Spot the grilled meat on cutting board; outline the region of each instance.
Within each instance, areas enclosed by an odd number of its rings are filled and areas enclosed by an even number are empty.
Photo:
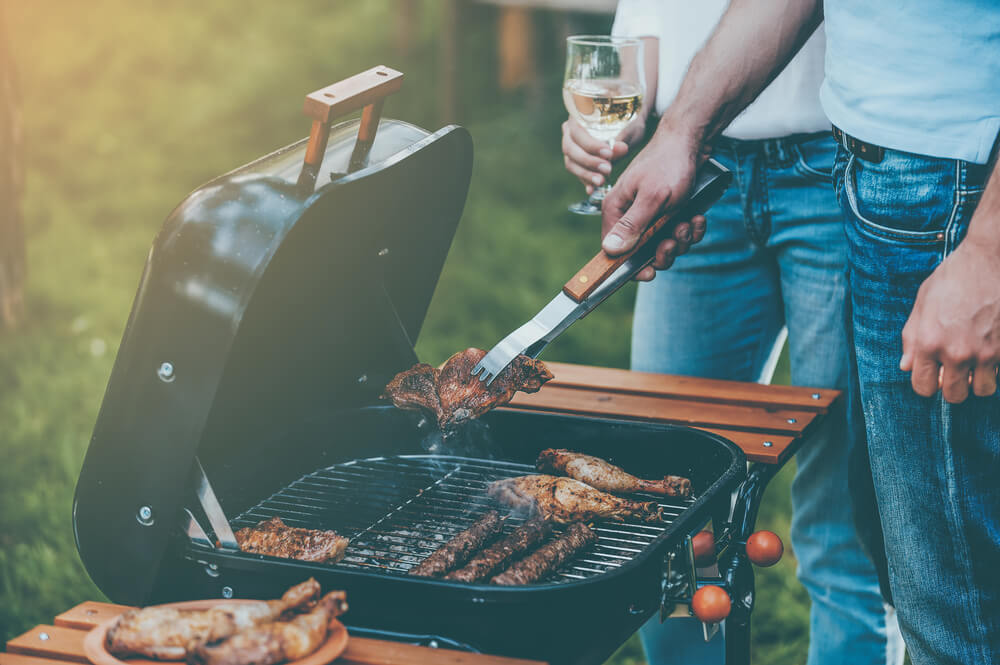
[[[281,662],[300,659],[316,651],[326,639],[331,620],[347,611],[346,595],[344,591],[334,591],[324,595],[308,613],[300,614],[286,621],[275,621],[250,627],[215,645],[203,644],[192,650],[188,660],[191,665],[274,665]]]
[[[477,418],[495,408],[508,403],[518,391],[530,393],[536,392],[554,376],[542,362],[521,354],[488,385],[472,375],[472,369],[487,353],[481,349],[469,348],[450,357],[439,370],[422,362],[395,376],[386,387],[382,396],[391,400],[400,409],[423,410],[433,414],[442,430],[449,430],[462,423]]]
[[[691,483],[689,479],[678,476],[666,476],[661,480],[645,480],[629,474],[622,469],[600,458],[563,449],[550,449],[542,450],[537,460],[536,465],[539,471],[552,473],[561,472],[592,487],[606,492],[621,493],[647,492],[660,495],[688,497],[691,492]]]
[[[350,542],[348,538],[338,535],[335,531],[310,529],[288,526],[277,516],[259,523],[255,526],[242,528],[235,532],[237,542],[243,552],[322,563],[334,563],[342,559]]]
[[[280,599],[235,605],[225,604],[206,610],[183,610],[161,607],[154,607],[124,612],[108,631],[106,639],[106,650],[117,656],[140,655],[160,660],[183,660],[195,645],[222,640],[250,627],[275,620],[284,613],[301,607],[316,599],[320,592],[320,584],[314,579],[310,579],[289,589]]]
[[[492,510],[475,522],[472,526],[458,534],[431,554],[419,564],[408,571],[410,575],[430,577],[440,577],[449,571],[466,563],[470,557],[490,539],[501,531],[502,524],[498,511]]]
[[[539,580],[557,569],[579,551],[597,541],[597,534],[583,523],[578,522],[569,526],[565,533],[542,546],[532,553],[511,565],[508,569],[491,579],[492,584],[508,586],[528,584]]]
[[[512,508],[552,519],[562,524],[604,518],[622,521],[626,518],[635,518],[649,522],[662,521],[662,511],[655,502],[642,502],[632,501],[603,492],[575,479],[548,475],[531,475],[493,481],[488,487],[488,494],[499,502]]]
[[[486,579],[513,558],[527,551],[545,539],[552,532],[552,525],[550,521],[536,518],[528,521],[503,538],[473,557],[465,566],[446,575],[444,579],[461,581],[470,583]]]

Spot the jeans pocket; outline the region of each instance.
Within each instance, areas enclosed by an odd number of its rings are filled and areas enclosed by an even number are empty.
[[[957,162],[888,151],[882,162],[874,163],[859,159],[855,154],[849,154],[840,184],[843,196],[859,229],[878,238],[913,244],[933,244],[944,243],[950,225],[954,218],[959,198],[955,193],[955,170]]]
[[[815,181],[827,186],[832,182],[834,165],[837,152],[837,145],[830,136],[805,141],[794,146],[797,157],[793,169],[807,179]]]

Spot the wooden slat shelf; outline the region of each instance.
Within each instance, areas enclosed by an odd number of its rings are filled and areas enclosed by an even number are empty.
[[[662,374],[556,362],[545,362],[556,377],[548,385],[621,393],[696,400],[708,403],[733,404],[743,406],[772,407],[825,413],[841,393],[835,390],[773,385]]]
[[[555,362],[546,362],[556,377],[535,394],[516,394],[509,408],[627,420],[636,420],[683,425],[704,429],[729,439],[743,450],[750,461],[774,464],[785,462],[840,396],[837,390],[768,385],[641,372]]]

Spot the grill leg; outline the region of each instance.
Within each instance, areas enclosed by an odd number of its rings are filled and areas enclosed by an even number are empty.
[[[751,613],[753,608],[755,587],[754,582],[754,570],[742,549],[738,554],[734,555],[726,575],[727,585],[731,590],[733,601],[731,612],[725,623],[725,665],[750,665],[750,639]]]
[[[727,619],[726,628],[725,665],[750,665],[750,618],[748,614],[744,621],[738,625],[731,623],[732,619]]]
[[[720,570],[732,597],[732,610],[726,621],[726,665],[750,665],[750,637],[751,613],[754,605],[755,585],[753,568],[746,554],[745,545],[747,539],[753,531],[764,490],[781,466],[754,464],[738,493],[731,522],[735,547],[730,552],[727,567],[720,566]]]

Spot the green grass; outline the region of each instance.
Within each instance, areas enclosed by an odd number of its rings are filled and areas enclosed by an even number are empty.
[[[149,245],[163,218],[186,193],[209,178],[301,137],[308,127],[299,110],[303,93],[380,62],[401,69],[409,76],[402,92],[388,103],[386,114],[437,128],[438,4],[429,2],[413,27],[412,51],[404,57],[392,49],[393,4],[389,1],[270,3],[110,0],[5,3],[22,87],[28,182],[24,202],[29,248],[28,312],[22,328],[0,335],[0,640],[5,640],[84,599],[102,598],[79,563],[73,542],[70,509],[74,486]],[[580,187],[563,171],[559,147],[558,55],[546,50],[545,90],[551,93],[544,103],[495,92],[491,10],[472,7],[463,17],[461,48],[461,118],[474,134],[476,160],[467,208],[418,345],[420,357],[436,363],[458,348],[489,345],[537,309],[596,248],[595,220],[567,215],[564,205],[581,195]],[[759,571],[754,637],[754,659],[777,665],[804,661],[808,602],[794,578],[794,556],[788,556],[776,568]],[[550,347],[547,358],[616,366],[627,365],[631,291],[617,296]],[[759,523],[788,538],[790,468],[773,481]],[[613,659],[620,665],[643,662],[635,639]],[[604,18],[579,24],[594,31],[607,28]],[[543,21],[541,39],[551,35],[552,25]],[[497,290],[497,276],[510,276]]]

